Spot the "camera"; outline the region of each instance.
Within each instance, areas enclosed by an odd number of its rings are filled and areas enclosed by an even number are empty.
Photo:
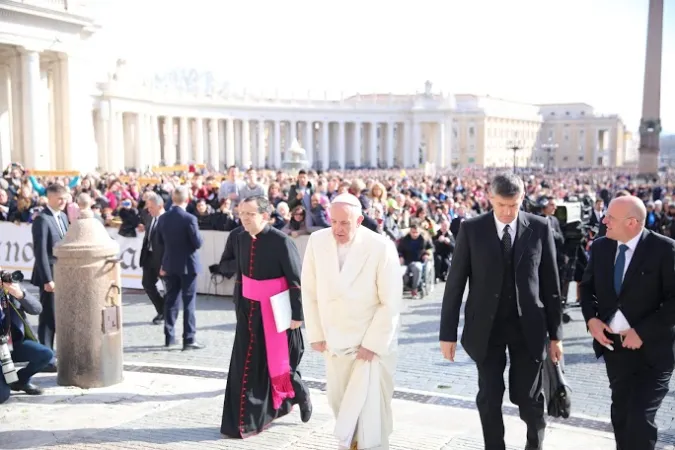
[[[24,280],[24,276],[22,272],[18,270],[13,272],[2,270],[0,270],[0,281],[3,283],[19,283]]]
[[[8,385],[14,383],[18,382],[18,377],[17,372],[12,359],[11,354],[8,343],[8,336],[0,336],[0,362],[5,380]]]

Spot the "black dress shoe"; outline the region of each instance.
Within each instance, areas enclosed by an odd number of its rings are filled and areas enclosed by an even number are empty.
[[[21,391],[29,395],[41,395],[44,391],[38,386],[29,382],[30,383],[24,383],[17,382],[10,384],[11,391]]]
[[[300,404],[300,409],[301,419],[303,423],[307,423],[310,419],[312,415],[313,409],[312,404],[310,399],[308,398],[304,403]]]
[[[164,318],[163,314],[159,314],[152,319],[152,323],[155,325],[159,325],[163,323],[164,322]]]
[[[46,373],[57,373],[57,368],[56,364],[49,364],[39,372]]]
[[[196,342],[186,343],[183,346],[183,351],[192,350],[197,350],[205,348],[205,346],[195,341]]]

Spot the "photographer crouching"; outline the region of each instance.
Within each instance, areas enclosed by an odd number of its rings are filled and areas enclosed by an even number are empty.
[[[47,347],[37,342],[25,318],[25,314],[38,315],[42,310],[41,304],[37,298],[23,289],[19,283],[24,279],[21,271],[11,272],[5,271],[0,268],[0,279],[2,286],[0,290],[0,360],[2,367],[2,375],[0,379],[0,404],[7,401],[11,391],[22,391],[29,395],[42,395],[42,389],[31,382],[32,376],[44,369],[54,357],[53,352]],[[14,363],[24,362],[28,363],[23,369],[16,370]]]

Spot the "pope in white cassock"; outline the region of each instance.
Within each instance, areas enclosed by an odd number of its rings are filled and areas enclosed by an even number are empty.
[[[360,225],[363,219],[360,200],[350,194],[339,194],[330,205],[331,228],[313,232],[308,242],[302,267],[301,284],[306,331],[313,350],[323,353],[326,362],[327,398],[336,418],[335,434],[341,449],[389,449],[388,441],[393,429],[391,402],[393,394],[400,310],[402,305],[402,278],[398,253],[392,241]]]

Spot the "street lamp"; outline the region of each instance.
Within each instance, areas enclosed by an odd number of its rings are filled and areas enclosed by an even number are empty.
[[[518,143],[514,143],[507,147],[509,150],[513,151],[513,171],[515,174],[516,170],[517,163],[516,158],[516,152],[523,148]]]
[[[552,142],[552,138],[548,138],[548,140],[546,144],[542,144],[541,147],[542,149],[546,150],[547,154],[547,171],[549,171],[550,173],[551,167],[551,161],[552,163],[551,154],[552,150],[554,150],[558,148],[558,144],[556,144]]]

